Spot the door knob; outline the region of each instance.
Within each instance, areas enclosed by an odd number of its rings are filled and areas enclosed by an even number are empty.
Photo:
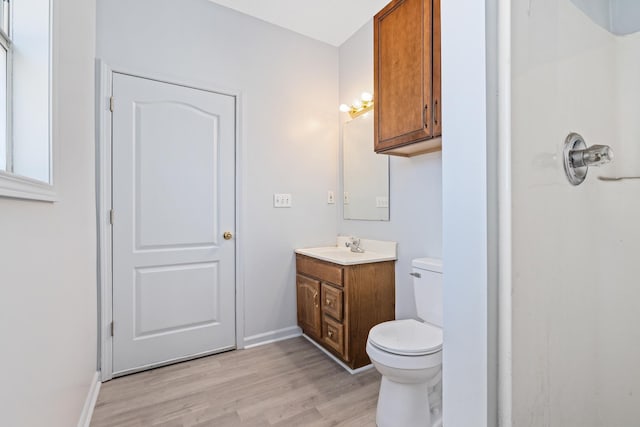
[[[231,232],[227,231],[226,230],[223,234],[223,238],[226,240],[230,240],[233,236]]]

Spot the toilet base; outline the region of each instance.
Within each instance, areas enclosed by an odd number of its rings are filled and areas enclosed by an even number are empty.
[[[431,414],[429,400],[429,386],[427,382],[415,383],[401,383],[390,381],[386,376],[382,376],[376,416],[376,422],[378,427],[432,427]]]

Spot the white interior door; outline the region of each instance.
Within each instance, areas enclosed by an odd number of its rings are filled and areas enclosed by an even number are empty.
[[[113,81],[112,202],[114,212],[113,231],[113,374],[117,375],[199,355],[235,348],[235,239],[224,240],[223,233],[234,231],[235,211],[235,97],[147,79],[114,73]]]

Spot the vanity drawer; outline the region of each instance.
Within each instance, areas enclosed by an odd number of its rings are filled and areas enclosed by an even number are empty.
[[[327,316],[323,316],[322,325],[322,339],[325,344],[339,353],[342,354],[344,353],[344,326]]]
[[[321,293],[322,301],[322,309],[324,313],[339,321],[343,321],[343,291],[326,283],[322,283]]]
[[[343,285],[343,268],[339,265],[317,260],[316,259],[301,255],[296,255],[296,266],[298,274],[303,274],[334,284],[341,286]]]

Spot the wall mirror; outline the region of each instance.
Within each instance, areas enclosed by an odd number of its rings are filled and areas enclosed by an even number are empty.
[[[389,221],[389,156],[375,154],[373,150],[374,131],[373,116],[373,110],[344,123],[343,134],[343,182],[344,186],[343,205],[343,219]]]

